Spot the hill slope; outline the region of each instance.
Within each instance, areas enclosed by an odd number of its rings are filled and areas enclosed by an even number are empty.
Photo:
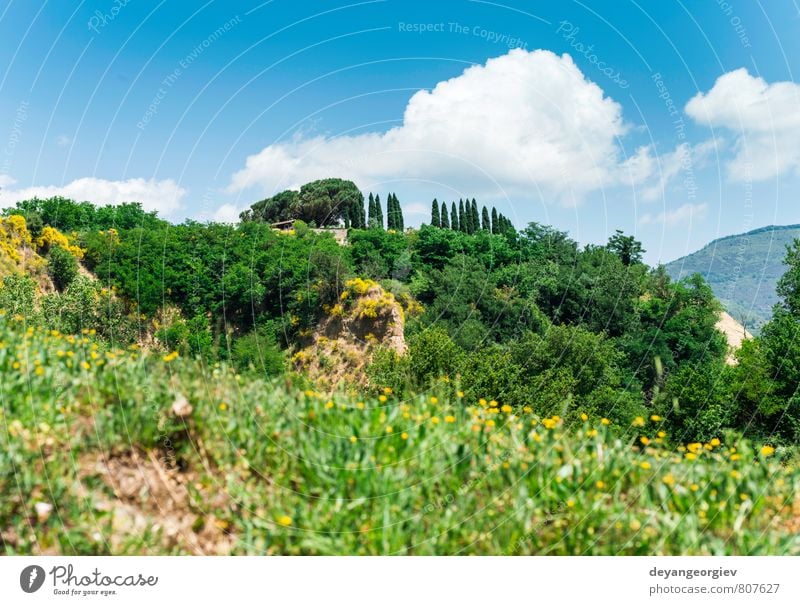
[[[778,280],[785,270],[783,262],[786,245],[800,236],[800,225],[763,227],[743,234],[724,237],[713,241],[700,250],[667,264],[666,268],[672,279],[679,279],[695,273],[701,273],[727,310],[735,319],[746,325],[748,330],[757,333],[771,315],[772,306],[778,301],[775,289]]]

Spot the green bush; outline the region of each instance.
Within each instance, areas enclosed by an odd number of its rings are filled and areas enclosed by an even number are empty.
[[[48,273],[58,291],[63,291],[73,281],[78,274],[78,261],[71,253],[60,246],[52,246],[47,256]]]

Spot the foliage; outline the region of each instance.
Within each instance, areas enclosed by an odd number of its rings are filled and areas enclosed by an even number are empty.
[[[78,274],[78,262],[74,255],[66,249],[60,246],[53,246],[47,256],[48,272],[55,286],[59,291],[63,291],[74,279]]]
[[[284,371],[285,363],[284,356],[276,342],[274,332],[269,329],[256,329],[245,335],[238,337],[233,344],[232,361],[239,370],[253,370],[264,376],[277,376]]]
[[[363,208],[363,196],[353,182],[335,178],[314,181],[303,185],[299,192],[289,190],[281,192],[270,198],[257,202],[241,215],[242,221],[256,221],[272,223],[294,219],[300,220],[318,227],[334,226],[345,220],[352,221],[359,206]]]
[[[0,317],[3,421],[8,430],[0,431],[0,523],[5,554],[190,554],[199,543],[162,532],[168,512],[134,490],[124,501],[103,468],[119,468],[138,451],[135,477],[152,468],[150,460],[163,460],[162,481],[178,481],[189,496],[176,512],[196,519],[188,533],[227,545],[232,554],[448,554],[741,555],[800,554],[800,545],[788,505],[800,489],[800,474],[795,466],[781,464],[787,453],[764,442],[751,443],[729,434],[684,444],[670,442],[660,418],[637,418],[623,424],[585,414],[568,430],[559,415],[542,417],[527,408],[513,410],[498,402],[436,391],[406,394],[402,400],[388,387],[375,395],[326,394],[236,373],[224,365],[213,366],[180,357],[107,347],[90,336],[75,338],[38,329],[26,330],[22,321]],[[152,532],[129,532],[120,521],[133,508]],[[190,408],[176,417],[175,404]]]
[[[36,198],[17,202],[15,208],[5,210],[6,214],[18,213],[35,222],[39,230],[44,225],[48,225],[62,232],[106,230],[111,228],[122,229],[130,229],[138,227],[149,228],[163,226],[166,222],[157,218],[156,211],[146,212],[139,203],[132,202],[116,205],[96,206],[89,202],[78,202],[57,196],[45,199]]]

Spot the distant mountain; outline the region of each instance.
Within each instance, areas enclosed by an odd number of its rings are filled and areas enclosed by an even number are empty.
[[[672,279],[679,279],[698,272],[704,277],[726,309],[735,319],[745,325],[750,332],[758,333],[762,325],[771,317],[772,307],[779,300],[775,291],[777,282],[786,269],[783,263],[787,245],[800,236],[800,225],[763,227],[743,234],[724,237],[713,241],[700,250],[667,264],[666,268]]]

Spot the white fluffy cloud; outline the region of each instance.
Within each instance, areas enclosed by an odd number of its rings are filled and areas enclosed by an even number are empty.
[[[685,223],[691,224],[695,221],[700,220],[706,217],[708,209],[708,205],[704,203],[696,204],[686,203],[675,209],[670,211],[665,211],[654,215],[649,213],[642,215],[639,219],[639,224],[643,225],[662,224],[667,227],[673,227]]]
[[[168,215],[178,209],[186,191],[172,179],[160,180],[136,178],[119,181],[113,181],[89,177],[75,180],[63,186],[39,186],[17,189],[4,189],[2,193],[2,204],[7,206],[19,201],[35,197],[42,198],[61,196],[79,201],[89,201],[98,204],[117,204],[125,202],[140,202],[146,210],[156,210],[162,215]]]
[[[728,129],[736,133],[735,155],[729,166],[730,176],[738,181],[767,179],[790,170],[800,170],[800,85],[790,82],[767,83],[763,78],[751,76],[745,67],[720,76],[708,93],[699,93],[686,104],[686,113],[698,123],[708,126]]]
[[[640,149],[626,160],[619,150],[619,139],[627,133],[620,104],[605,96],[601,88],[585,78],[568,54],[560,56],[548,51],[514,49],[505,55],[467,69],[460,75],[414,94],[405,108],[402,124],[383,133],[370,133],[352,136],[296,136],[290,140],[271,145],[246,159],[246,165],[233,175],[228,191],[237,192],[254,187],[267,194],[320,178],[335,176],[352,179],[363,189],[386,180],[425,181],[475,194],[499,196],[509,194],[531,198],[542,194],[573,202],[591,191],[622,183],[639,182],[649,173],[646,150]]]

